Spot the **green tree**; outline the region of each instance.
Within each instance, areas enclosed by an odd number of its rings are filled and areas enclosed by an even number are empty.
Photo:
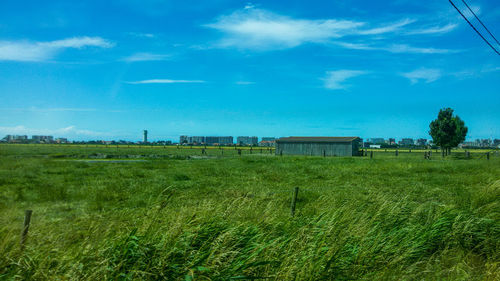
[[[465,125],[464,121],[460,119],[457,115],[453,116],[453,109],[449,108],[444,108],[439,111],[438,118],[430,123],[430,129],[429,133],[433,139],[434,144],[438,145],[445,151],[449,154],[452,148],[457,146],[464,141],[467,133],[468,129]]]

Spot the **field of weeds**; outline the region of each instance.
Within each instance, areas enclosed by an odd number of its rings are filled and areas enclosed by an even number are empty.
[[[420,153],[375,152],[374,157],[311,157],[275,156],[267,150],[244,151],[240,157],[235,149],[220,150],[183,148],[42,146],[0,145],[0,279],[13,280],[350,280],[500,280],[500,157],[493,152],[489,160],[478,155],[466,160],[459,152],[443,159],[438,152],[427,161]],[[26,209],[33,210],[28,236],[23,250],[20,244],[24,213]],[[299,187],[295,217],[289,213],[293,187]],[[86,160],[123,158],[146,161],[90,161]]]

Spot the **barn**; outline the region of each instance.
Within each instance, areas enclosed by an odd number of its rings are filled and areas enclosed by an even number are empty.
[[[360,137],[284,137],[276,140],[276,148],[275,153],[278,155],[298,155],[321,156],[356,156],[359,154],[360,144]]]

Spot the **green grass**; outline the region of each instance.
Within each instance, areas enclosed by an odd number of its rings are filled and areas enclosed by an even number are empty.
[[[443,160],[439,154],[433,154],[432,160],[423,160],[423,153],[375,153],[373,157],[338,158],[276,156],[256,151],[238,156],[233,148],[226,151],[208,150],[208,157],[200,158],[200,149],[57,146],[0,145],[0,279],[15,280],[251,280],[268,277],[262,280],[500,280],[500,157],[492,153],[490,160],[476,155],[468,161],[459,152]],[[136,155],[149,161],[119,163],[72,161],[85,159],[96,154],[119,158],[123,155]],[[33,215],[25,250],[21,252],[19,244],[24,212],[32,208]],[[294,186],[300,187],[295,217],[290,217],[290,201]]]

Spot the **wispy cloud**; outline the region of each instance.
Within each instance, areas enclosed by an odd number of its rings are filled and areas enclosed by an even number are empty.
[[[487,75],[495,72],[500,71],[500,67],[496,67],[489,65],[491,66],[485,66],[478,68],[471,68],[453,72],[449,73],[451,75],[457,78],[462,79],[477,77],[479,77],[483,75]]]
[[[422,47],[418,47],[412,46],[405,44],[397,44],[381,45],[379,42],[378,45],[370,45],[362,43],[358,43],[342,42],[336,41],[338,42],[332,42],[332,44],[348,49],[359,50],[385,51],[392,53],[398,53],[421,54],[441,54],[456,53],[461,51],[459,50],[444,49],[438,48]]]
[[[152,61],[163,61],[171,59],[171,55],[165,54],[142,53],[136,53],[123,59],[123,61],[130,62]]]
[[[185,83],[204,83],[207,81],[201,80],[181,80],[161,79],[149,79],[151,80],[147,80],[135,81],[126,82],[124,83],[131,84],[166,84]]]
[[[134,37],[143,38],[153,38],[157,37],[157,35],[152,33],[148,33],[134,32],[129,32],[128,34]]]
[[[43,108],[33,107],[29,107],[27,108],[10,108],[0,109],[1,110],[19,111],[40,112],[87,112],[96,111],[96,109],[94,108],[67,108],[63,107],[53,108]]]
[[[415,47],[403,44],[394,44],[394,37],[390,36],[391,42],[383,44],[379,35],[435,34],[448,32],[454,29],[457,25],[451,24],[444,26],[434,26],[417,29],[412,29],[416,20],[407,18],[392,23],[376,24],[356,20],[334,19],[298,19],[274,13],[269,11],[248,6],[231,14],[221,16],[214,22],[203,26],[211,28],[223,33],[223,37],[213,45],[214,47],[225,48],[233,47],[241,49],[262,50],[260,51],[291,48],[308,43],[323,44],[334,44],[348,49],[367,50],[379,50],[397,53],[425,53],[430,54],[451,52],[448,50],[424,47]],[[359,44],[354,41],[369,42],[371,38],[375,45],[365,43]],[[345,37],[349,39],[349,42],[336,42]]]
[[[441,34],[449,32],[455,29],[459,25],[457,24],[446,24],[448,25],[440,26],[432,26],[424,28],[409,31],[406,33],[410,35],[425,34]]]
[[[456,50],[444,49],[436,48],[416,47],[404,44],[393,44],[386,47],[383,47],[380,49],[385,50],[394,53],[410,53],[431,54],[440,54],[455,53],[460,52],[460,50]]]
[[[256,83],[252,81],[238,81],[236,82],[235,83],[235,84],[240,85],[251,85]]]
[[[402,76],[408,79],[409,79],[412,84],[415,84],[422,81],[422,82],[429,83],[433,82],[439,79],[442,75],[441,70],[437,69],[425,68],[420,68],[413,71],[404,73],[401,73],[401,77]]]
[[[244,9],[251,9],[255,8],[255,5],[249,2],[245,5]]]
[[[74,37],[60,40],[42,42],[22,41],[0,41],[0,61],[22,61],[26,62],[31,61],[44,61],[52,59],[59,53],[65,49],[71,48],[76,49],[81,49],[87,47],[109,48],[114,46],[113,43],[105,39],[98,37]]]
[[[416,21],[412,19],[405,19],[398,22],[391,24],[383,26],[365,30],[358,31],[358,34],[367,35],[375,35],[392,32],[399,30],[402,27],[412,23]]]
[[[105,133],[83,129],[79,129],[74,126],[70,126],[62,128],[52,129],[42,128],[28,128],[22,125],[11,127],[0,127],[0,135],[10,134],[17,135],[52,135],[58,137],[88,136],[103,136],[108,135]]]
[[[346,20],[312,20],[296,19],[272,13],[264,10],[256,9],[247,9],[228,15],[219,17],[216,22],[204,26],[215,29],[226,34],[226,37],[219,42],[217,46],[224,47],[234,46],[244,48],[271,49],[288,48],[297,46],[305,43],[318,42],[323,42],[332,38],[340,38],[346,33],[364,25],[365,23]]]
[[[348,87],[348,85],[344,84],[345,81],[351,78],[362,75],[367,73],[366,71],[352,70],[336,70],[334,71],[328,71],[326,72],[326,76],[327,77],[323,78],[325,88],[329,89],[334,90],[344,89]]]
[[[24,108],[0,108],[0,112],[4,111],[15,112],[27,112],[40,113],[61,112],[97,112],[95,111],[104,112],[108,112],[115,113],[126,112],[123,110],[109,109],[101,110],[103,109],[89,108],[80,108],[62,107],[48,108],[30,107],[26,107]]]

